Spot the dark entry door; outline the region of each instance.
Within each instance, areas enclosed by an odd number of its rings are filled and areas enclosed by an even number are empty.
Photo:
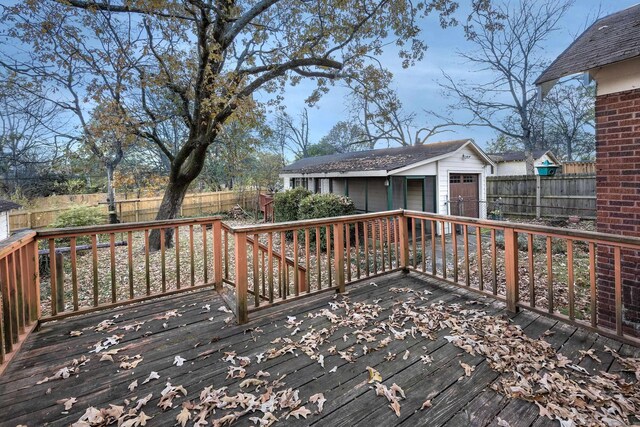
[[[479,217],[479,174],[450,174],[449,178],[450,182],[450,190],[449,194],[451,214],[468,217]]]

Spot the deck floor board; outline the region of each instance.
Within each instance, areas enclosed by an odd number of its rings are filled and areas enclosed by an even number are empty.
[[[501,377],[482,356],[473,356],[443,339],[451,330],[443,329],[430,338],[419,336],[391,340],[387,347],[365,355],[351,328],[338,325],[320,349],[325,354],[324,367],[299,350],[256,364],[257,356],[275,347],[274,340],[299,339],[307,331],[333,327],[325,316],[307,317],[329,307],[336,294],[327,293],[254,313],[250,324],[239,326],[229,319],[231,314],[218,310],[225,302],[210,288],[44,324],[39,332],[32,334],[0,380],[0,426],[29,425],[70,425],[79,419],[88,407],[105,408],[110,404],[122,405],[124,400],[153,393],[153,397],[144,408],[145,413],[153,417],[146,425],[173,425],[182,403],[188,400],[197,401],[201,391],[208,386],[228,386],[238,392],[238,379],[227,379],[229,364],[222,360],[225,352],[234,351],[240,356],[249,357],[252,362],[247,368],[247,379],[259,370],[270,372],[272,380],[285,374],[286,388],[298,389],[303,403],[316,393],[323,393],[327,400],[322,413],[310,415],[308,419],[286,419],[286,425],[348,426],[361,425],[445,426],[497,425],[499,416],[513,426],[539,426],[554,425],[548,418],[539,418],[537,406],[526,401],[508,398],[490,388]],[[380,309],[378,319],[388,319],[396,308],[411,295],[422,297],[416,305],[428,305],[433,303],[456,304],[463,308],[480,309],[493,316],[507,316],[503,303],[416,275],[393,274],[347,288],[349,304],[376,302]],[[542,337],[565,356],[579,360],[580,366],[592,372],[604,370],[618,373],[621,369],[605,346],[628,356],[638,356],[639,350],[524,310],[508,318],[532,338]],[[389,409],[387,399],[377,395],[368,381],[367,366],[377,369],[388,387],[394,382],[402,387],[407,398],[401,401],[400,417]],[[164,412],[157,406],[161,391],[167,382],[185,387],[189,395],[174,399],[173,408]],[[91,359],[77,374],[65,379],[36,383],[83,355]],[[124,335],[111,349],[119,349],[112,362],[100,360],[102,354],[90,353],[96,343],[118,334]],[[129,370],[119,368],[119,357],[139,354],[144,358],[136,368]],[[325,351],[332,345],[340,352],[352,348],[358,356],[352,363]],[[300,333],[285,327],[288,315],[303,321]],[[68,412],[56,401],[75,396],[77,402]],[[588,357],[580,358],[580,350],[594,349],[602,364]],[[95,331],[96,325],[111,319],[115,325],[103,331]],[[475,367],[474,373],[466,377],[461,362]],[[156,372],[161,378],[142,385],[151,372]],[[182,367],[173,366],[176,355],[187,359]],[[432,409],[420,409],[426,398],[432,399]],[[253,425],[246,416],[233,425]],[[424,365],[421,355],[430,355],[434,362]],[[412,292],[393,293],[391,287],[408,289]],[[132,392],[127,387],[137,379],[139,387]],[[122,328],[140,321],[139,330]],[[79,337],[70,336],[71,331],[83,331]],[[166,316],[175,309],[179,316]]]

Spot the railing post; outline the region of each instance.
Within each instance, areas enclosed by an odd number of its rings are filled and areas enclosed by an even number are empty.
[[[39,265],[38,240],[34,239],[32,243],[29,244],[28,258],[29,266],[29,284],[32,288],[31,294],[32,301],[30,305],[31,319],[33,321],[39,320],[41,316],[41,305],[40,288]]]
[[[408,267],[409,259],[409,237],[408,224],[407,222],[408,218],[404,216],[404,213],[397,217],[399,224],[400,251],[400,267],[406,271]]]
[[[222,225],[221,220],[217,219],[212,225],[213,231],[213,259],[214,279],[215,287],[218,291],[222,290]]]
[[[236,313],[239,325],[248,322],[247,303],[247,290],[248,286],[247,263],[247,234],[244,232],[237,232],[234,234],[235,238],[234,244],[236,275],[235,273],[236,294]]]
[[[343,293],[345,292],[345,276],[344,269],[345,265],[344,258],[344,223],[333,224],[334,232],[334,255],[335,275],[337,288],[338,292]]]
[[[519,300],[519,293],[518,260],[518,236],[514,229],[510,228],[504,228],[505,255],[506,290],[506,296],[507,310],[513,313],[517,313],[519,309],[517,305]]]

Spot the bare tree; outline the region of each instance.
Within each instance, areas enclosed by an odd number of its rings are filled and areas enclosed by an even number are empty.
[[[310,129],[308,112],[307,108],[304,107],[297,120],[285,111],[280,111],[276,119],[277,125],[281,133],[280,137],[286,148],[295,155],[296,158],[302,158],[309,157],[309,149],[313,144],[310,139]]]
[[[489,72],[491,77],[486,81],[479,83],[460,81],[443,72],[445,81],[440,84],[446,95],[455,97],[457,101],[449,107],[449,113],[460,110],[470,113],[471,117],[467,125],[488,127],[507,137],[520,142],[526,154],[528,174],[533,174],[533,152],[542,142],[536,131],[542,127],[536,125],[537,111],[541,108],[533,82],[546,65],[542,43],[558,28],[558,23],[572,4],[573,0],[521,0],[517,2],[506,2],[475,10],[465,27],[466,37],[473,47],[469,51],[459,53],[475,70]]]

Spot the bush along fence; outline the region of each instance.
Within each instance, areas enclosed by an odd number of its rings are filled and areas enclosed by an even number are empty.
[[[595,219],[596,205],[596,194],[595,190],[596,180],[595,175],[562,175],[552,176],[501,176],[487,177],[486,183],[487,189],[487,213],[492,210],[495,202],[499,201],[502,208],[501,215],[528,216],[539,218],[544,217],[563,217],[576,216],[586,219]]]
[[[240,323],[245,323],[264,309],[325,292],[344,292],[347,285],[359,282],[370,283],[375,276],[401,271],[424,275],[505,302],[509,311],[526,309],[639,346],[640,324],[634,322],[637,304],[630,289],[637,285],[623,276],[623,266],[635,259],[640,251],[640,239],[573,230],[451,216],[403,210],[260,225],[228,226],[215,217],[29,231],[21,232],[0,244],[0,371],[37,323],[210,286],[218,291]],[[611,269],[614,282],[614,295],[600,294],[596,256],[605,249],[614,253]],[[40,271],[40,258],[59,253],[59,261],[49,263],[49,271]],[[156,237],[160,238],[158,248],[151,248]],[[603,318],[616,320],[612,324],[603,322]]]
[[[256,191],[250,191],[242,192],[230,191],[195,193],[186,195],[180,212],[180,217],[191,217],[209,215],[229,210],[238,205],[247,210],[256,210]],[[50,227],[62,213],[69,210],[69,206],[27,211],[23,210],[11,211],[9,215],[10,229],[12,231],[26,228],[37,229]],[[150,221],[154,219],[163,197],[150,197],[146,198],[121,200],[116,201],[116,211],[120,222],[131,222]],[[100,202],[96,202],[98,207],[107,215],[107,206],[103,197]]]

